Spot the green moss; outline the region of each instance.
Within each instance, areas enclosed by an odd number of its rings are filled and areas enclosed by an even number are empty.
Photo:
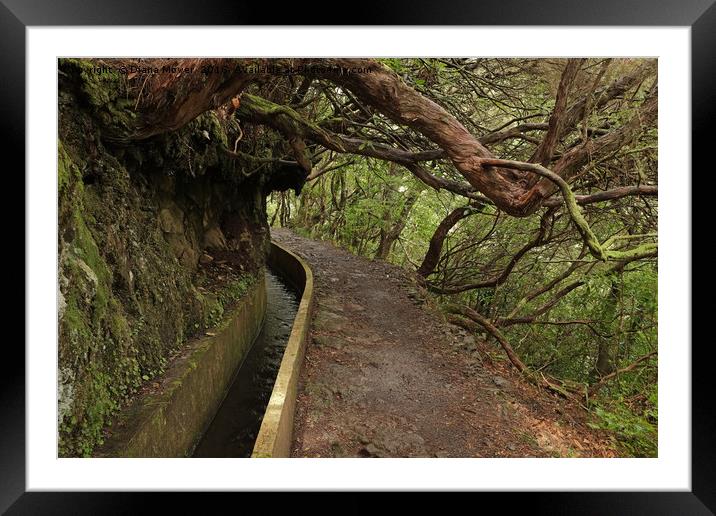
[[[79,167],[62,141],[58,144],[58,189],[61,218],[61,257],[60,261],[61,287],[66,304],[60,322],[59,360],[61,369],[72,371],[71,388],[61,392],[71,393],[71,399],[60,400],[62,404],[71,408],[60,420],[59,448],[62,456],[87,456],[102,439],[102,428],[123,399],[139,385],[136,359],[128,353],[131,336],[128,321],[121,304],[112,293],[113,273],[99,245],[93,227],[97,223],[93,210],[89,209],[91,194],[83,185]]]
[[[58,141],[58,192],[60,196],[65,195],[71,185],[76,185],[81,188],[81,174],[78,168],[73,162],[64,147],[61,141]]]
[[[198,252],[207,211],[218,218],[224,209],[236,209],[251,227],[261,228],[262,206],[253,191],[245,193],[234,188],[214,188],[217,179],[232,175],[230,170],[201,179],[208,170],[221,171],[233,164],[220,149],[228,143],[219,119],[212,112],[202,115],[182,129],[158,137],[142,145],[107,149],[105,137],[119,134],[130,126],[128,111],[134,109],[124,99],[119,74],[95,74],[84,60],[62,60],[58,151],[59,259],[59,280],[62,299],[59,326],[60,407],[59,444],[60,456],[87,456],[102,441],[104,428],[110,425],[120,407],[144,384],[164,372],[172,355],[192,336],[221,322],[234,302],[245,295],[256,276],[247,275],[211,296],[199,294],[193,270],[181,264],[160,225],[158,215],[162,202],[173,202],[186,216],[185,234],[186,246]],[[249,232],[248,240],[265,239],[265,233]],[[259,247],[251,240],[246,248]]]
[[[234,162],[224,151],[228,146],[227,136],[215,112],[210,111],[202,114],[182,128],[174,132],[163,134],[156,138],[153,147],[148,150],[142,160],[149,160],[155,165],[176,174],[180,172],[184,175],[195,178],[205,175],[209,169],[214,169],[221,173],[221,179],[240,179],[240,174],[233,174]]]
[[[58,66],[62,72],[78,81],[80,89],[91,107],[95,116],[102,124],[107,134],[117,138],[125,138],[134,132],[137,115],[134,102],[128,97],[124,77],[117,71],[113,69],[105,69],[99,70],[95,64],[87,60],[79,59],[61,59]]]
[[[209,139],[219,143],[225,147],[229,146],[226,134],[215,112],[209,111],[197,118],[200,130],[206,130],[209,135]]]
[[[230,303],[238,300],[245,296],[251,286],[254,285],[257,280],[257,274],[245,274],[238,279],[231,282],[228,285],[221,293],[221,298],[224,303]]]
[[[61,141],[58,146],[59,159],[58,174],[61,220],[61,289],[66,303],[60,322],[60,368],[72,371],[71,389],[62,389],[61,405],[70,407],[60,422],[59,448],[62,456],[88,456],[102,440],[102,432],[118,409],[144,382],[152,380],[165,370],[171,353],[184,343],[187,337],[219,323],[230,305],[245,295],[255,276],[247,275],[232,283],[215,296],[200,296],[192,284],[191,272],[177,262],[157,222],[157,214],[138,208],[139,192],[129,179],[128,173],[116,159],[100,147],[91,165],[101,178],[99,184],[83,185],[79,166],[72,156],[81,153]]]
[[[89,351],[89,347],[92,337],[92,333],[89,322],[83,310],[78,306],[78,302],[75,296],[71,296],[67,302],[67,304],[62,322],[65,333],[68,346],[67,350],[61,350],[68,354],[75,359],[86,356]]]
[[[213,294],[208,294],[202,297],[204,309],[203,308],[204,317],[201,323],[194,323],[194,332],[202,331],[217,325],[222,321],[229,310],[234,305],[245,296],[258,279],[258,273],[246,273],[239,278],[228,282],[226,286],[219,291]]]
[[[328,133],[316,123],[310,121],[301,116],[300,114],[288,106],[276,104],[264,98],[246,93],[242,94],[242,102],[238,112],[245,116],[257,116],[276,117],[281,124],[290,129],[291,133],[300,135],[309,132],[323,136],[327,139],[331,139]],[[340,141],[336,144],[340,147]]]
[[[60,447],[66,455],[89,455],[93,447],[101,441],[101,431],[107,419],[114,411],[129,389],[137,385],[131,375],[121,375],[125,362],[115,353],[121,348],[116,344],[126,338],[128,323],[121,313],[119,304],[111,298],[111,275],[89,230],[78,211],[74,216],[75,232],[74,246],[64,261],[63,273],[69,278],[69,285],[65,290],[66,308],[61,321],[60,360],[61,364],[74,370],[79,377],[74,386],[75,399],[72,408],[70,423],[60,427]]]

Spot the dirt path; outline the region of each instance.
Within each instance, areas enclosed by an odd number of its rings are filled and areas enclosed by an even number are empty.
[[[284,229],[272,229],[273,238],[306,259],[313,268],[316,288],[316,311],[300,380],[292,455],[296,457],[516,457],[614,456],[606,438],[585,425],[583,410],[523,382],[505,363],[490,360],[481,350],[485,347],[461,330],[444,322],[437,311],[427,305],[403,270],[387,263],[359,258],[328,243],[302,238]]]

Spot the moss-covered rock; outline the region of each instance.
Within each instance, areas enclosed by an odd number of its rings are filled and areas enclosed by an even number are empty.
[[[58,158],[59,354],[59,450],[61,456],[88,456],[103,437],[103,430],[120,407],[145,383],[163,372],[171,356],[191,337],[218,322],[229,305],[241,297],[263,265],[268,247],[268,234],[261,177],[248,180],[225,154],[226,136],[215,113],[204,114],[180,130],[136,144],[116,143],[131,130],[133,104],[122,99],[122,78],[111,73],[96,74],[81,59],[61,62]],[[243,275],[212,293],[199,290],[198,260],[206,248],[232,254]]]
[[[129,137],[135,130],[135,124],[137,117],[136,104],[127,94],[127,81],[118,71],[109,67],[102,67],[88,60],[78,59],[62,59],[60,63],[60,73],[74,82],[83,93],[82,100],[92,113],[95,119],[101,123],[107,137],[120,140]]]

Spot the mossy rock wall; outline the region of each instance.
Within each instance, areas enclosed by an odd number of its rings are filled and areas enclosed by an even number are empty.
[[[245,179],[236,163],[225,160],[220,148],[227,142],[214,113],[206,113],[178,131],[129,145],[105,137],[107,120],[118,120],[122,128],[131,121],[131,106],[117,92],[119,78],[111,76],[99,81],[84,73],[81,62],[71,60],[60,63],[58,169],[59,227],[58,231],[59,333],[59,365],[58,398],[59,452],[61,456],[88,456],[103,439],[103,430],[117,410],[144,384],[163,372],[173,354],[189,339],[213,324],[213,315],[223,312],[222,305],[235,301],[263,266],[269,243],[262,183],[257,179]],[[224,293],[203,294],[197,287],[197,267],[204,250],[228,253],[238,257],[244,276],[235,284],[227,285]]]
[[[236,371],[248,352],[261,329],[266,307],[266,293],[265,282],[263,276],[249,287],[247,295],[220,325],[212,329],[211,335],[192,341],[173,362],[161,381],[161,386],[154,392],[150,392],[135,401],[114,420],[110,435],[103,445],[95,449],[94,457],[190,457],[196,445],[210,423],[224,398]]]

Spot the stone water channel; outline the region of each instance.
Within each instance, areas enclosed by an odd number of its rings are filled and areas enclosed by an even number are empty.
[[[193,457],[250,457],[275,380],[292,327],[300,299],[299,293],[275,272],[267,269],[266,276],[267,305],[263,327],[243,361],[237,370],[224,399],[211,422],[198,443],[193,453]]]

